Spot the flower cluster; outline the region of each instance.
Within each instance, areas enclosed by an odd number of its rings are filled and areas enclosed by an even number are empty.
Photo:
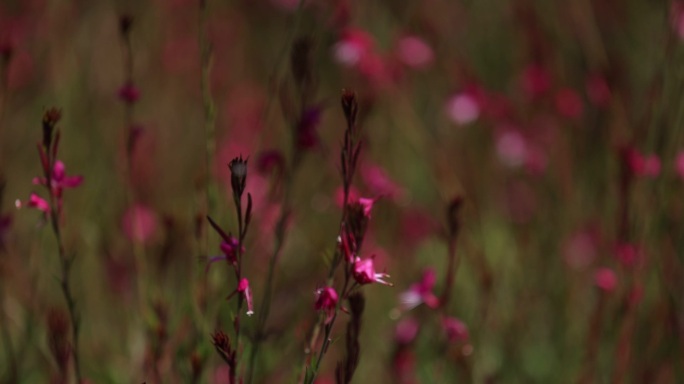
[[[61,111],[53,108],[45,112],[43,119],[43,141],[37,144],[43,172],[43,177],[37,177],[33,178],[33,184],[45,187],[48,191],[49,199],[45,199],[36,193],[31,193],[26,201],[17,200],[16,203],[17,208],[26,207],[38,209],[39,211],[43,212],[46,217],[52,213],[61,214],[62,210],[63,196],[63,192],[65,188],[74,188],[79,186],[83,181],[83,177],[79,175],[75,176],[70,176],[66,174],[66,169],[64,163],[57,158],[60,136],[60,132],[56,129],[56,125],[61,118]]]

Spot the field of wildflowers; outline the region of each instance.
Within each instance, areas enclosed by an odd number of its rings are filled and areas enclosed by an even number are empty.
[[[684,1],[406,0],[201,0],[107,1],[3,0],[0,4],[0,383],[675,383],[684,379]]]

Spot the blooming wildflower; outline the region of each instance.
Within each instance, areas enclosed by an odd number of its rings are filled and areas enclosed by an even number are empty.
[[[385,279],[390,277],[390,275],[385,273],[376,273],[375,271],[372,257],[367,259],[363,259],[363,260],[358,257],[356,257],[353,267],[352,273],[354,278],[356,282],[362,285],[372,283],[378,283],[390,286],[392,286],[392,284],[384,280]]]
[[[361,197],[358,199],[358,203],[362,206],[363,210],[363,213],[365,217],[369,218],[372,216],[370,215],[375,199],[371,198],[365,198]]]
[[[425,271],[421,280],[417,283],[412,284],[408,290],[400,294],[399,298],[403,310],[411,310],[424,302],[429,308],[436,308],[439,304],[439,299],[434,295],[432,291],[436,282],[436,274],[434,269],[428,267]]]
[[[253,302],[251,290],[249,284],[248,278],[242,278],[239,282],[237,289],[237,292],[243,294],[245,299],[247,303],[247,310],[246,315],[250,316],[254,313],[253,308]]]
[[[316,300],[314,306],[315,310],[320,311],[324,311],[326,314],[326,324],[330,322],[333,316],[339,299],[338,295],[334,288],[330,287],[325,287],[317,290],[316,293]]]
[[[238,239],[234,237],[229,235],[228,241],[222,241],[220,248],[223,253],[224,257],[228,262],[232,264],[237,262],[238,250],[239,243]],[[244,252],[244,247],[242,247],[241,251]]]
[[[462,342],[466,341],[469,337],[469,332],[467,326],[460,320],[454,317],[444,317],[442,320],[442,325],[445,332],[449,341],[454,342]]]
[[[595,272],[594,277],[594,284],[600,289],[606,292],[612,292],[616,288],[617,284],[617,278],[615,273],[612,269],[608,268],[600,268]]]
[[[67,176],[65,166],[61,160],[57,160],[53,167],[51,178],[51,188],[55,196],[60,197],[64,188],[74,188],[79,186],[83,180],[83,176],[79,175],[73,176]],[[47,180],[43,177],[37,177],[32,180],[34,185],[42,185],[47,186]]]
[[[24,203],[19,200],[16,200],[15,204],[17,208],[21,208],[24,206],[31,208],[35,208],[43,212],[47,215],[50,213],[51,209],[50,204],[44,199],[35,193],[31,193],[28,201]]]

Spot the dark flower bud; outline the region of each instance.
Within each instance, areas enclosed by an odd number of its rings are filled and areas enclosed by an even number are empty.
[[[354,92],[343,88],[341,99],[342,108],[346,118],[349,128],[355,124],[358,110],[358,103]]]
[[[235,158],[229,163],[229,167],[231,172],[231,185],[233,192],[234,197],[236,201],[240,200],[242,196],[246,186],[247,170],[247,159],[243,159],[241,155],[240,157]]]
[[[45,148],[49,148],[51,146],[54,129],[61,118],[61,110],[53,107],[45,111],[43,118],[42,124],[43,130],[43,144]]]
[[[230,364],[232,352],[230,344],[230,340],[228,336],[223,331],[219,330],[212,334],[212,342],[220,356],[222,357],[225,362]]]
[[[358,202],[347,204],[347,224],[348,234],[351,238],[351,242],[350,246],[352,254],[357,254],[361,247],[367,228],[370,216],[366,212],[365,206]]]

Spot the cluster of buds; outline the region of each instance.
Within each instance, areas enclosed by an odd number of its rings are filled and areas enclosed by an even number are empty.
[[[45,111],[42,123],[43,133],[43,140],[37,144],[38,151],[40,156],[43,177],[35,177],[32,184],[43,186],[47,189],[50,197],[49,201],[41,197],[35,193],[31,193],[28,200],[24,202],[17,200],[16,203],[17,209],[25,206],[37,209],[43,212],[46,217],[51,213],[56,212],[59,216],[62,212],[63,190],[66,188],[74,188],[79,186],[83,182],[83,177],[79,175],[75,176],[71,176],[67,175],[65,166],[62,161],[57,159],[60,137],[60,133],[56,126],[61,117],[61,111],[54,108]]]

